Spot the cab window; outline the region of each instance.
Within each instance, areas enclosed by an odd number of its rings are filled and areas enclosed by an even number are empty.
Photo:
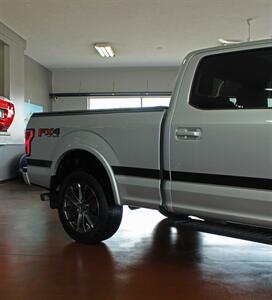
[[[223,109],[268,109],[272,107],[272,49],[253,50],[216,55],[203,58],[200,62],[194,79],[189,103],[196,108],[208,110]]]

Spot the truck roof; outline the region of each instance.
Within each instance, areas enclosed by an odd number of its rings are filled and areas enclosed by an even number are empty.
[[[219,46],[195,50],[189,53],[188,56],[192,56],[200,54],[207,54],[211,53],[213,54],[225,52],[229,52],[242,50],[248,50],[262,48],[272,47],[272,39],[264,39],[262,40],[254,41],[238,43],[239,44],[225,45]]]

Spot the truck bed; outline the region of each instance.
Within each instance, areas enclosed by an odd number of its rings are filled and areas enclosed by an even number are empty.
[[[164,107],[157,107],[156,108],[83,111],[76,111],[41,113],[34,114],[31,119],[28,128],[34,128],[36,132],[35,138],[33,139],[31,156],[28,159],[28,165],[30,177],[30,182],[47,188],[51,185],[49,179],[54,176],[58,166],[59,161],[63,154],[78,148],[101,155],[103,160],[107,163],[115,174],[119,190],[121,192],[123,201],[128,204],[131,202],[135,203],[136,197],[143,202],[152,204],[154,201],[158,202],[160,190],[159,185],[160,159],[160,142],[163,117],[167,109]],[[39,130],[44,128],[58,129],[60,133],[58,137],[42,135],[41,137],[36,136]],[[138,174],[147,171],[151,174],[149,182]],[[143,189],[134,188],[141,185]],[[149,199],[142,195],[148,195]]]

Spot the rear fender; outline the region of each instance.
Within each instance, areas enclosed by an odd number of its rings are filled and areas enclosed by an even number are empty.
[[[111,165],[119,165],[117,157],[112,148],[106,140],[102,137],[92,132],[86,131],[80,131],[73,131],[66,135],[62,136],[56,145],[53,152],[53,156],[51,168],[51,176],[55,176],[57,172],[60,163],[65,155],[69,152],[75,150],[83,150],[90,153],[98,159],[104,167],[109,177],[113,192],[115,202],[117,205],[121,205],[120,197],[117,184],[115,178]]]

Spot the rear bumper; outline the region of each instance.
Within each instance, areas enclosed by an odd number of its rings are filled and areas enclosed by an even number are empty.
[[[28,172],[27,158],[25,154],[23,154],[20,159],[19,164],[19,170],[22,176],[25,183],[29,185],[30,185],[30,182]]]
[[[20,168],[20,171],[22,175],[24,182],[29,185],[31,184],[29,178],[29,176],[27,172],[27,167],[22,167],[24,168]]]

